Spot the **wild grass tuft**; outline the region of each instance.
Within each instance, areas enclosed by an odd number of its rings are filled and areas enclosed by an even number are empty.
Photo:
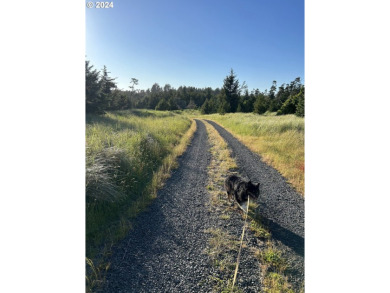
[[[234,254],[238,251],[239,245],[239,241],[235,240],[232,235],[227,232],[216,228],[212,228],[205,231],[206,233],[210,233],[209,244],[207,248],[206,247],[206,252],[209,256],[212,261],[213,265],[217,267],[220,271],[228,273],[233,271],[235,267],[235,263]]]
[[[268,266],[268,270],[282,274],[286,269],[288,265],[286,259],[282,257],[282,252],[271,245],[267,245],[269,246],[264,250],[260,252],[258,256],[263,264],[265,264]]]
[[[213,291],[211,292],[220,293],[243,293],[243,291],[235,286],[232,291],[233,279],[230,279],[224,280],[214,276],[210,276],[210,279],[213,284]]]
[[[264,282],[264,292],[267,293],[294,293],[294,292],[291,288],[290,284],[288,282],[286,277],[277,273],[273,272],[271,272],[265,277]]]

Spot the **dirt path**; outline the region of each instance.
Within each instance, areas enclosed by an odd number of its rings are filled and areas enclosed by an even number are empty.
[[[168,180],[148,209],[139,215],[132,229],[124,240],[115,246],[111,260],[111,267],[107,274],[105,286],[98,292],[212,292],[212,283],[208,281],[211,276],[218,276],[217,268],[210,263],[210,258],[205,252],[210,236],[205,230],[212,228],[221,227],[229,230],[238,240],[241,232],[243,222],[238,213],[228,221],[220,219],[210,208],[210,196],[206,188],[208,180],[207,170],[211,157],[209,144],[205,127],[202,122],[197,121],[197,129],[191,144],[179,161],[179,167]],[[282,194],[279,200],[286,198],[285,193],[290,194],[290,189],[279,182],[281,177],[275,170],[271,171],[272,176],[266,175],[269,170],[264,171],[262,166],[260,171],[256,169],[257,162],[250,157],[249,161],[241,160],[237,152],[244,151],[232,145],[233,152],[237,156],[239,167],[246,166],[242,169],[255,180],[259,179],[265,192],[271,192],[274,199],[274,194]],[[267,215],[281,232],[285,233],[284,240],[296,237],[303,240],[303,218],[287,223],[275,216],[282,208],[281,204],[276,205],[276,211],[272,212],[272,201],[262,199],[267,207]],[[258,278],[259,266],[253,258],[248,256],[243,258],[240,268],[246,277],[240,279],[238,283],[245,287],[245,292],[259,292]],[[225,133],[211,122],[230,145],[233,140]],[[286,205],[296,217],[293,206],[294,201]],[[284,212],[282,217],[287,217],[288,211]],[[269,183],[274,187],[266,187]]]

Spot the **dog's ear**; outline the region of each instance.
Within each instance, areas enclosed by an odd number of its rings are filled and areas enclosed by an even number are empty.
[[[255,183],[256,188],[259,188],[259,184],[261,183],[257,183],[256,185]]]

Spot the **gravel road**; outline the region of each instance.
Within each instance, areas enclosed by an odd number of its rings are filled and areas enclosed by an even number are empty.
[[[208,282],[209,276],[218,276],[218,268],[212,266],[208,255],[204,253],[211,235],[204,231],[210,228],[222,227],[239,240],[243,222],[238,212],[228,222],[220,219],[210,208],[210,196],[206,189],[208,179],[207,170],[211,157],[206,129],[203,123],[197,120],[197,128],[192,141],[185,153],[179,159],[179,168],[175,170],[150,206],[137,217],[134,226],[125,239],[114,247],[111,259],[111,266],[107,274],[105,284],[98,292],[113,292],[117,293],[134,292],[212,292],[212,284]],[[264,206],[265,215],[283,243],[299,252],[303,258],[304,217],[303,208],[304,201],[285,181],[279,173],[262,162],[259,156],[253,154],[226,131],[215,123],[210,122],[220,133],[232,149],[242,174],[247,174],[255,181],[260,182],[262,190],[260,203]],[[240,263],[240,275],[237,284],[247,292],[259,292],[260,287],[258,283],[259,263],[245,252]],[[273,237],[276,233],[272,229]]]
[[[230,148],[239,168],[239,172],[247,176],[254,182],[260,182],[259,210],[272,234],[272,238],[278,242],[278,247],[285,252],[285,256],[290,260],[290,268],[287,272],[291,275],[291,279],[296,289],[304,280],[304,199],[288,184],[283,176],[276,170],[262,161],[261,157],[251,151],[224,128],[212,121],[206,120],[214,127],[225,140]]]

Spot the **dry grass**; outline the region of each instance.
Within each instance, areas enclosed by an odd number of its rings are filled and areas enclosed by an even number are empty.
[[[265,278],[263,283],[264,285],[264,292],[267,293],[294,293],[294,292],[291,288],[290,284],[288,282],[286,277],[277,273],[272,272],[268,274]]]
[[[182,137],[178,145],[175,146],[171,154],[168,155],[163,161],[161,166],[153,176],[152,181],[151,187],[150,191],[154,199],[157,193],[157,190],[161,188],[166,180],[170,177],[171,170],[177,168],[178,166],[177,162],[177,158],[181,156],[184,153],[192,139],[193,136],[197,129],[195,120],[193,120],[189,129]]]
[[[235,260],[230,252],[238,252],[239,242],[240,241],[234,240],[233,236],[226,232],[220,229],[213,228],[204,231],[211,234],[209,241],[209,246],[207,247],[206,252],[210,257],[212,259],[214,266],[218,267],[219,270],[223,272],[230,272],[234,270],[235,266]]]
[[[235,267],[235,258],[234,256],[237,252],[239,248],[239,241],[235,240],[233,236],[226,232],[221,229],[213,228],[205,231],[206,233],[210,233],[209,244],[205,251],[209,256],[211,260],[213,265],[221,272],[224,277],[223,278],[219,278],[215,276],[209,276],[210,281],[213,285],[213,292],[219,293],[224,292],[232,292],[232,277]],[[233,292],[243,292],[236,287],[235,287]]]
[[[209,141],[211,145],[210,151],[212,155],[212,159],[208,168],[209,181],[207,189],[211,195],[211,201],[213,206],[219,208],[227,208],[231,205],[227,200],[227,196],[224,190],[224,181],[226,176],[230,173],[234,173],[237,169],[237,165],[235,161],[231,156],[231,153],[226,142],[224,140],[215,129],[215,128],[208,123],[204,121],[208,135]],[[229,217],[224,217],[227,219]]]
[[[304,118],[299,118],[294,115],[272,116],[267,116],[248,113],[235,113],[223,115],[216,114],[199,116],[202,118],[212,120],[216,122],[228,130],[239,140],[253,151],[261,155],[265,162],[279,171],[292,185],[298,192],[304,196]]]

